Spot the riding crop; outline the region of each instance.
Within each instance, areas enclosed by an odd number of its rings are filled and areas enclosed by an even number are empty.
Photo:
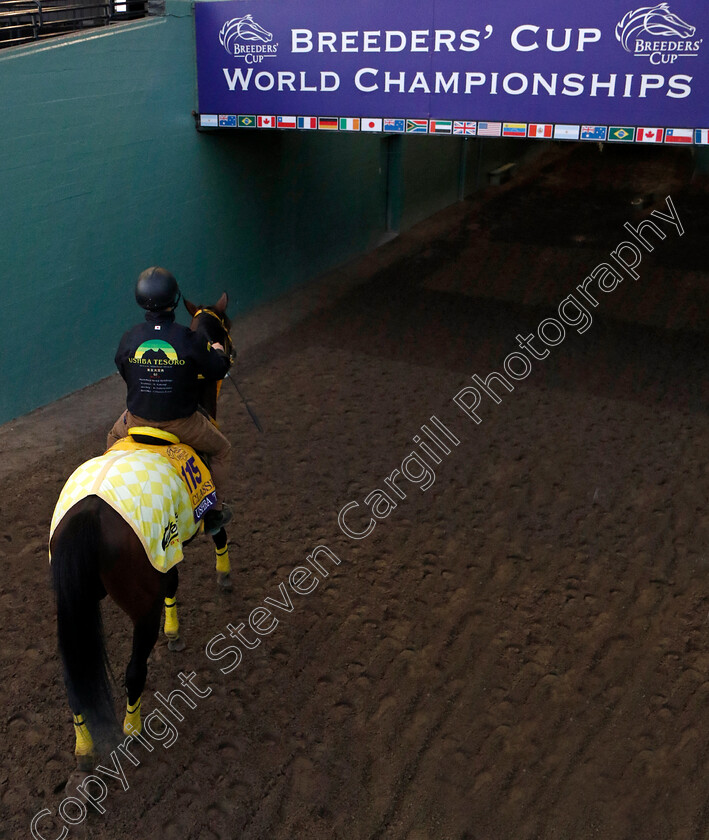
[[[224,378],[229,378],[233,384],[242,400],[257,429],[263,434],[263,429],[257,416],[253,410],[252,410],[235,379],[231,377],[228,371]]]

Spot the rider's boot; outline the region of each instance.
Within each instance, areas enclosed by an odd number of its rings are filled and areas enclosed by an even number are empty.
[[[210,509],[203,517],[205,533],[209,535],[215,535],[231,520],[232,516],[231,509],[226,505],[222,505],[221,509]]]

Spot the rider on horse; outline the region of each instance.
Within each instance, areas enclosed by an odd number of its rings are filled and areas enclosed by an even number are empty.
[[[150,267],[140,274],[135,291],[137,303],[146,310],[145,323],[137,325],[123,335],[114,361],[127,386],[127,408],[108,433],[107,444],[109,448],[135,426],[149,426],[168,431],[177,436],[181,441],[210,456],[211,472],[217,495],[217,504],[204,516],[205,532],[215,535],[231,517],[231,512],[222,502],[221,491],[225,485],[231,448],[230,443],[207,416],[198,409],[199,378],[211,381],[223,379],[232,362],[220,343],[208,344],[191,329],[175,323],[175,309],[181,296],[175,277],[164,268]]]

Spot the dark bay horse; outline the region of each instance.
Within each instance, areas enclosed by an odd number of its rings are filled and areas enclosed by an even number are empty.
[[[146,682],[148,658],[158,638],[163,604],[166,608],[164,629],[173,650],[182,650],[175,598],[178,584],[177,564],[164,573],[153,567],[140,540],[132,528],[114,508],[96,495],[88,495],[72,507],[56,526],[50,542],[52,578],[56,597],[58,642],[69,703],[73,713],[76,741],[75,752],[80,770],[91,770],[95,745],[108,746],[119,732],[104,641],[100,602],[108,594],[130,618],[134,626],[132,652],[125,676],[127,707],[123,727],[125,735],[141,732],[140,699]],[[186,300],[185,305],[192,318],[191,327],[212,343],[221,343],[233,360],[234,355],[226,309],[228,299],[226,292],[214,306],[198,307]],[[230,567],[226,531],[222,528],[213,538],[216,550],[216,566],[220,587],[230,589]],[[220,383],[203,381],[200,404],[214,420]],[[165,499],[166,510],[172,502]]]

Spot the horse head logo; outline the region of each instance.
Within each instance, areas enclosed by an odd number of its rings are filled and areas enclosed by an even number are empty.
[[[273,39],[273,35],[254,21],[252,15],[249,14],[239,18],[232,19],[224,23],[219,35],[220,43],[230,55],[236,55],[238,51],[238,45],[234,41],[270,43]]]
[[[630,45],[632,39],[644,32],[654,36],[673,36],[683,38],[688,38],[694,35],[696,27],[690,25],[669,10],[669,3],[663,2],[655,6],[649,7],[643,7],[627,13],[617,25],[615,31],[616,39],[620,41],[626,51],[632,52]]]

